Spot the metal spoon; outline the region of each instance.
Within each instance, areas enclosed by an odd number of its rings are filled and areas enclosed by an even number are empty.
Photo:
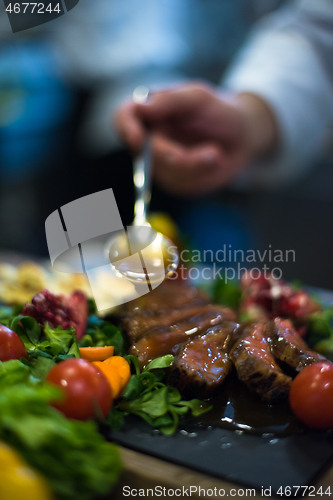
[[[134,221],[133,225],[127,228],[127,238],[123,235],[115,239],[110,246],[110,259],[116,269],[128,280],[137,285],[148,283],[149,287],[154,288],[177,269],[179,261],[178,251],[174,243],[161,233],[155,231],[148,222],[146,217],[151,195],[151,166],[152,162],[151,139],[148,133],[144,143],[142,154],[137,157],[133,166],[133,180],[135,188]],[[139,103],[145,102],[149,95],[149,88],[141,86],[135,89],[133,93],[133,101]],[[140,259],[128,259],[128,254],[139,254]],[[166,269],[164,260],[167,260],[168,264]],[[168,253],[169,259],[165,258]]]
[[[135,193],[134,216],[133,225],[138,226],[149,225],[146,218],[147,208],[151,199],[151,166],[152,162],[151,147],[151,138],[147,132],[142,153],[135,160],[133,166],[133,180],[135,188]],[[135,88],[133,95],[133,101],[137,103],[143,103],[147,101],[149,94],[149,89],[143,85]]]

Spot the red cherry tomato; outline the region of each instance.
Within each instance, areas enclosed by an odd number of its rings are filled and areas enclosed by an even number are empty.
[[[94,365],[83,359],[68,359],[56,365],[49,373],[47,377],[47,381],[63,388],[64,392],[64,399],[51,404],[63,413],[66,417],[81,420],[86,420],[98,416],[98,412],[101,412],[103,416],[107,416],[111,408],[112,402],[112,395],[110,385],[106,378]]]
[[[297,375],[292,384],[289,395],[289,400],[291,408],[298,418],[306,424],[311,427],[323,429],[328,429],[333,427],[333,363],[316,363],[307,367]]]
[[[27,352],[23,342],[19,336],[15,332],[8,328],[0,324],[0,361],[6,361],[14,359],[19,359],[23,357],[27,358]]]

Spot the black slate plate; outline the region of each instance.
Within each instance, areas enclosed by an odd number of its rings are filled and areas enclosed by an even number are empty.
[[[116,442],[126,447],[223,479],[259,490],[271,487],[272,494],[277,492],[280,487],[310,485],[329,463],[333,458],[333,431],[307,431],[299,432],[283,438],[263,437],[244,434],[240,435],[231,430],[219,428],[198,428],[193,432],[179,431],[175,436],[166,436],[160,435],[154,431],[144,422],[134,417],[127,418],[125,427],[118,431],[114,431],[109,437]],[[310,292],[320,299],[324,306],[332,305],[333,300],[333,293],[315,288],[309,288]],[[303,494],[301,489],[298,494]]]
[[[244,434],[240,435],[230,430],[218,428],[198,429],[194,432],[186,434],[183,430],[172,436],[157,435],[146,423],[134,417],[129,418],[124,429],[111,433],[111,439],[124,446],[223,479],[258,489],[272,487],[272,493],[276,493],[280,486],[303,486],[311,484],[315,478],[324,468],[333,457],[333,431],[322,432],[310,431],[300,434],[296,434],[283,438],[274,439]]]

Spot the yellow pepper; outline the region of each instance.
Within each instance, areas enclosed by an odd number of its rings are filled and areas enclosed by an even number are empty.
[[[16,500],[21,498],[25,500],[53,500],[54,497],[49,486],[44,478],[36,471],[32,469],[16,451],[4,443],[0,441],[0,500]]]
[[[148,217],[148,221],[151,225],[157,232],[161,232],[163,234],[173,242],[177,242],[178,236],[178,229],[176,225],[169,215],[165,213],[150,213]]]

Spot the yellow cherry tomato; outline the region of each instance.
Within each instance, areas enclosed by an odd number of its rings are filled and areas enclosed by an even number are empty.
[[[21,498],[25,500],[54,500],[54,496],[47,482],[38,472],[31,468],[15,450],[4,443],[0,441],[0,500],[15,500]]]
[[[160,232],[168,238],[174,243],[176,243],[178,238],[178,229],[176,225],[172,219],[168,214],[164,213],[151,213],[148,217],[148,221],[154,229],[158,232]]]

